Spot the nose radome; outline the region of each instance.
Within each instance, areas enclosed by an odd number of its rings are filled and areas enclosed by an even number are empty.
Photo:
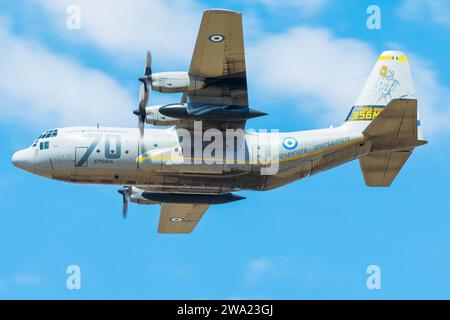
[[[21,163],[22,161],[23,163],[23,150],[22,150],[15,152],[12,157],[12,162],[14,165],[19,167]]]
[[[12,157],[12,162],[15,166],[28,171],[32,171],[33,167],[33,163],[32,150],[28,149],[24,149],[14,153]]]

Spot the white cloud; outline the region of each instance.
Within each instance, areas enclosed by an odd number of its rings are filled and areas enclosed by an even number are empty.
[[[259,258],[257,259],[253,259],[248,262],[245,273],[245,282],[252,285],[255,284],[261,280],[264,276],[266,274],[272,269],[271,262],[269,259]]]
[[[0,79],[0,113],[4,119],[10,117],[16,119],[27,120],[32,123],[48,124],[53,126],[67,124],[92,124],[134,118],[130,115],[133,105],[137,103],[115,80],[103,72],[85,67],[78,63],[62,56],[54,54],[38,43],[29,41],[15,36],[10,33],[5,23],[0,25],[0,42],[2,46],[0,53],[0,69],[3,75]]]
[[[294,8],[298,12],[308,15],[315,14],[319,12],[326,4],[328,0],[286,0],[282,1],[276,0],[253,0],[250,2],[263,5],[268,7],[272,9],[277,9],[284,8],[282,9],[290,8]]]
[[[440,83],[438,75],[434,68],[431,65],[431,63],[414,55],[410,55],[410,59],[412,66],[412,74],[415,85],[416,95],[418,98],[418,103],[425,141],[429,136],[450,135],[450,128],[448,124],[450,121],[450,101],[446,98],[450,96],[450,89]]]
[[[337,38],[327,29],[303,27],[295,27],[284,33],[267,35],[263,41],[250,46],[248,57],[249,73],[260,91],[275,97],[290,97],[293,101],[304,102],[300,108],[319,116],[328,121],[343,118],[356,98],[364,83],[366,76],[354,78],[356,76],[364,75],[369,73],[376,59],[376,55],[371,47],[365,42],[348,38]]]
[[[286,256],[281,256],[279,257],[271,257],[257,258],[249,260],[246,266],[244,274],[244,284],[252,287],[270,283],[270,282],[285,278],[292,278],[293,274],[296,268],[296,261],[292,257]]]
[[[62,0],[58,1],[50,0],[39,0],[38,3],[45,12],[50,15],[51,21],[56,29],[65,39],[86,41],[123,60],[143,59],[146,50],[151,49],[154,56],[155,66],[168,65],[175,65],[179,67],[188,65],[192,52],[200,23],[202,12],[206,7],[199,1],[174,0],[169,2],[160,0],[132,0],[125,2],[118,0]],[[288,0],[284,1],[264,0],[254,0],[250,2],[273,9],[290,9],[305,15],[315,14],[325,7],[327,0]],[[256,16],[254,11],[244,12],[244,22],[247,39],[263,34],[261,20]],[[69,31],[66,27],[67,16],[66,12],[67,6],[76,4],[81,8],[81,29],[76,31]]]
[[[378,54],[368,43],[360,40],[348,38],[337,38],[330,30],[326,29],[303,27],[295,27],[283,33],[267,35],[265,39],[250,46],[248,57],[249,74],[258,89],[255,94],[264,92],[265,96],[274,98],[278,97],[287,98],[297,104],[297,108],[312,115],[326,124],[343,121],[353,103],[356,99],[376,61]],[[424,59],[406,51],[410,58],[413,80],[419,103],[419,109],[425,136],[441,134],[450,134],[450,130],[446,124],[450,121],[450,104],[446,98],[450,93],[450,89],[439,82],[438,73],[432,64]],[[276,110],[281,112],[280,106],[276,106]]]
[[[280,33],[263,32],[260,20],[254,14],[246,24],[255,26],[251,41],[246,42],[249,83],[255,90],[250,93],[257,97],[262,96],[266,99],[275,100],[282,98],[286,108],[295,108],[320,121],[321,125],[338,124],[343,120],[360,91],[379,54],[369,43],[358,39],[337,37],[330,29],[297,26]],[[116,0],[109,1],[69,0],[58,1],[40,0],[40,4],[50,13],[53,22],[66,37],[70,38],[77,34],[66,29],[66,9],[68,4],[78,4],[81,8],[82,19],[81,40],[91,43],[120,60],[142,59],[144,53],[147,48],[153,49],[155,69],[160,70],[165,65],[170,65],[173,69],[188,64],[194,44],[202,9],[198,1],[178,1],[171,2],[135,0],[131,4]],[[32,94],[28,100],[33,107],[27,107],[31,118],[55,112],[67,122],[73,123],[88,119],[102,122],[117,118],[129,118],[130,106],[137,104],[113,79],[98,71],[84,68],[76,63],[54,55],[38,46],[37,52],[43,52],[44,59],[32,59],[25,43],[19,39],[9,36],[7,43],[14,42],[19,49],[19,55],[2,52],[0,56],[6,55],[16,63],[3,62],[16,76],[12,92],[27,98],[30,82],[39,84],[35,89],[31,87]],[[414,57],[411,64],[425,135],[446,132],[450,133],[444,124],[450,120],[449,112],[443,110],[448,104],[444,98],[450,90],[439,82],[438,71],[424,59]],[[282,6],[294,6],[307,8],[312,11],[322,9],[327,1],[289,1]],[[68,100],[62,89],[54,90],[61,82],[68,78],[71,96]],[[28,69],[18,63],[26,58],[35,62],[30,63],[36,79],[28,76]],[[253,0],[261,5],[278,6],[277,2],[270,0]],[[76,101],[65,108],[58,107],[67,104],[67,100]],[[0,87],[9,88],[4,79]],[[74,112],[75,106],[82,108],[82,112]],[[428,7],[436,8],[431,2],[426,1]],[[92,109],[91,104],[103,106]],[[279,112],[280,106],[273,106]],[[408,56],[414,55],[406,50]],[[12,59],[21,55],[21,59]],[[72,76],[64,78],[70,72]],[[61,72],[65,68],[70,71]]]
[[[196,1],[174,0],[170,1],[152,0],[134,0],[130,1],[114,0],[64,0],[60,1],[48,0],[40,0],[40,4],[47,12],[51,14],[52,20],[60,33],[69,39],[81,37],[108,52],[119,54],[125,59],[143,57],[148,49],[152,50],[158,61],[184,61],[188,63],[193,49],[196,35],[200,21],[202,10]],[[66,27],[67,14],[66,10],[69,5],[78,5],[81,10],[81,29],[76,31],[69,31]]]
[[[432,21],[432,22],[450,27],[450,1],[446,0],[442,1],[432,0],[405,0],[399,8],[399,14],[403,19],[421,21],[421,20]]]

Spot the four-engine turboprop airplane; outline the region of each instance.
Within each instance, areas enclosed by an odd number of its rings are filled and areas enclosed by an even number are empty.
[[[344,123],[338,127],[315,130],[281,133],[244,132],[246,120],[265,114],[250,108],[248,104],[242,23],[241,14],[224,10],[209,10],[204,12],[189,71],[152,73],[151,57],[149,53],[144,76],[139,79],[143,83],[141,87],[139,109],[135,111],[139,121],[139,128],[89,127],[72,127],[49,130],[41,134],[31,146],[14,154],[11,160],[16,166],[35,174],[58,180],[83,183],[110,184],[126,186],[120,189],[124,202],[123,213],[125,217],[129,201],[140,204],[161,204],[158,232],[163,233],[190,233],[210,205],[236,201],[244,198],[232,193],[241,190],[270,190],[358,158],[365,181],[368,186],[389,186],[416,147],[427,142],[422,139],[416,101],[407,57],[399,51],[385,51],[379,57],[362,91]],[[163,106],[146,106],[151,91],[183,93],[182,102]],[[157,126],[171,126],[164,128],[144,128],[145,122]]]

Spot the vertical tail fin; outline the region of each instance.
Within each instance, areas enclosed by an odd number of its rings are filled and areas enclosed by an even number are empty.
[[[408,59],[404,53],[397,51],[384,51],[379,57],[354,105],[349,114],[346,120],[345,126],[352,130],[363,131],[378,115],[389,102],[393,99],[416,99],[414,91],[413,83]],[[420,120],[417,124],[420,125]]]
[[[379,57],[362,91],[356,101],[355,105],[377,105],[386,106],[392,99],[401,98],[415,98],[412,78],[408,59],[402,52],[396,51],[384,51]]]
[[[379,187],[389,187],[410,156],[414,148],[427,143],[423,141],[417,105],[408,59],[402,52],[394,51],[386,51],[381,54],[356,102],[344,124],[348,129],[361,131],[371,142],[370,152],[359,159],[365,181],[368,186]]]

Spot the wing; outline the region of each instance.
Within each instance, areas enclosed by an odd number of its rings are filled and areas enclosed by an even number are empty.
[[[203,89],[194,90],[188,92],[188,100],[190,104],[191,112],[200,108],[204,111],[213,105],[222,105],[244,107],[248,107],[247,86],[244,47],[243,37],[242,18],[241,13],[223,10],[208,10],[204,12],[189,71],[189,74],[196,79],[203,79],[204,85]]]
[[[161,208],[158,230],[159,233],[167,233],[171,234],[182,233],[191,233],[210,205],[206,204],[192,204],[170,203],[162,203]]]

